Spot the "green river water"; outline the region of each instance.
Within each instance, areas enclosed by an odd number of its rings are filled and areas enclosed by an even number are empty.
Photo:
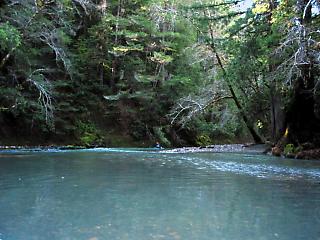
[[[97,149],[74,151],[9,151],[0,153],[0,240],[134,240],[261,240],[279,239],[284,240],[320,240],[320,161],[290,160],[255,154],[237,153],[203,153],[173,154],[134,149]]]

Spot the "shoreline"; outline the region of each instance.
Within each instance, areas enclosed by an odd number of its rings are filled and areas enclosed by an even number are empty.
[[[269,145],[265,144],[218,144],[214,145],[210,145],[205,147],[188,147],[176,148],[169,150],[161,150],[161,152],[166,153],[225,153],[247,153],[245,152],[252,153],[256,153],[265,154],[269,152],[270,152],[271,148]]]
[[[0,152],[4,150],[40,150],[38,151],[45,150],[55,149],[58,150],[73,150],[88,149],[97,148],[102,146],[91,146],[93,147],[77,146],[68,145],[64,146],[54,146],[56,145],[48,146],[14,146],[16,145],[5,146],[1,145],[3,146],[0,146]]]
[[[265,154],[277,157],[296,159],[311,160],[320,160],[320,148],[305,150],[299,152],[295,154],[287,155],[283,153],[277,155],[272,152],[272,146],[268,144],[218,144],[214,145],[210,145],[205,147],[184,147],[169,149],[156,149],[156,150],[152,147],[146,148],[141,147],[140,149],[145,149],[146,151],[150,150],[154,150],[161,153],[176,153],[180,154],[189,153],[238,153],[261,154]],[[34,152],[57,151],[69,151],[97,149],[104,149],[131,148],[125,147],[118,147],[96,146],[75,146],[71,145],[59,146],[52,145],[48,146],[6,146],[2,145],[0,148],[0,152],[17,151],[30,151]],[[135,149],[139,149],[139,148],[134,147]]]
[[[227,152],[247,152],[262,153],[266,153],[270,148],[270,146],[263,144],[256,145],[254,144],[215,144],[217,145],[212,145],[204,147],[185,147],[169,149],[162,149],[158,152],[165,153],[195,153],[200,152],[198,153],[205,152],[222,152],[220,153]],[[72,146],[74,145],[58,146],[53,145],[51,146],[0,146],[0,151],[17,150],[33,150],[37,151],[54,150],[81,150],[85,149],[106,148],[110,148],[106,146]],[[111,147],[116,149],[117,147]]]

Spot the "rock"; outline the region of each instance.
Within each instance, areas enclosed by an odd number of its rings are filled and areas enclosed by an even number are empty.
[[[302,149],[304,150],[308,150],[315,149],[315,148],[314,144],[310,143],[311,142],[308,142],[301,144]]]
[[[320,149],[310,149],[312,150],[307,150],[301,151],[296,154],[295,158],[300,159],[316,159],[320,160]]]
[[[289,153],[284,155],[286,156],[284,157],[289,158],[294,158],[297,156],[293,153]]]
[[[272,148],[271,151],[272,155],[277,156],[281,156],[282,152],[280,148],[276,146]]]

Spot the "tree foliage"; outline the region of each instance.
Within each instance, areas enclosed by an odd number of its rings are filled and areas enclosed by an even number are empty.
[[[95,134],[106,135],[115,130],[136,140],[151,141],[161,138],[168,145],[168,141],[175,145],[201,142],[209,139],[241,139],[251,135],[256,143],[266,139],[278,141],[288,128],[289,136],[295,145],[311,137],[312,127],[318,135],[320,128],[317,123],[320,115],[319,52],[319,5],[317,1],[272,1],[258,0],[246,10],[238,6],[239,1],[202,1],[138,0],[134,1],[120,0],[74,0],[52,1],[37,0],[15,1],[8,0],[0,5],[0,92],[0,121],[3,126],[0,133],[10,135],[8,124],[12,119],[24,134],[36,133],[44,139],[72,139],[81,141],[78,123],[95,124]],[[304,121],[308,122],[309,127],[300,128]],[[296,114],[303,108],[303,114]]]

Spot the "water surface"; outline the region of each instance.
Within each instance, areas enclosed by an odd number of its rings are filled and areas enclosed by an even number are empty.
[[[9,240],[47,239],[54,240],[118,240],[128,239],[133,240],[167,239],[172,240],[258,240],[281,239],[285,240],[300,239],[320,239],[320,161],[289,160],[254,154],[207,153],[187,154],[167,154],[136,149],[101,149],[88,151],[41,152],[21,151],[0,153],[0,240]]]

